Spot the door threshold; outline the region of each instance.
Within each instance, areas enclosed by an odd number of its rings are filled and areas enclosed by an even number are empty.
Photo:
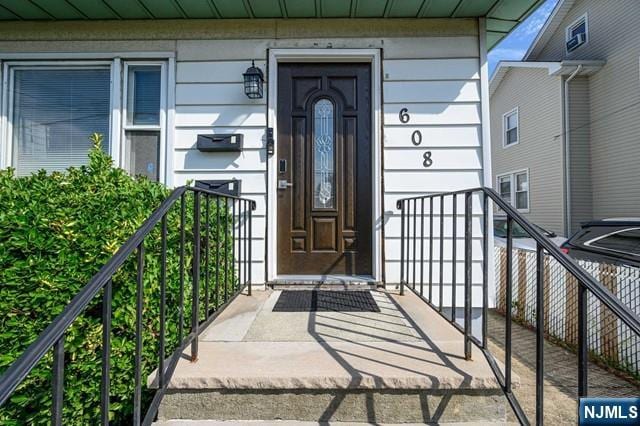
[[[315,287],[320,286],[343,287],[376,287],[382,284],[376,281],[373,277],[369,276],[328,275],[280,275],[268,284],[273,287],[287,286],[288,287]]]

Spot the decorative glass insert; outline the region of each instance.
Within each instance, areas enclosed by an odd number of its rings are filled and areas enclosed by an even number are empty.
[[[335,146],[334,131],[334,107],[331,101],[325,99],[321,99],[315,103],[313,111],[314,118],[314,208],[335,208],[335,182],[334,159]]]

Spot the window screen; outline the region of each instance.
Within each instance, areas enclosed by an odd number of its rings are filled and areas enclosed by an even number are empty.
[[[110,94],[110,68],[88,69],[14,69],[13,109],[12,120],[13,165],[16,169],[18,176],[24,176],[41,169],[51,171],[61,171],[69,167],[87,164],[90,145],[89,136],[93,133],[101,133],[104,137],[102,149],[109,152]]]

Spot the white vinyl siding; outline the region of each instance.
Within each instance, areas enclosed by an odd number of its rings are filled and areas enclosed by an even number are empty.
[[[385,274],[387,283],[400,282],[400,239],[401,229],[400,212],[394,207],[397,199],[480,186],[483,182],[483,163],[481,129],[481,99],[479,57],[477,51],[470,53],[466,44],[452,44],[449,54],[457,58],[443,59],[437,49],[429,52],[430,40],[425,40],[420,51],[410,52],[403,49],[403,57],[397,57],[394,51],[385,43],[383,67],[383,97],[384,171]],[[444,203],[444,252],[440,253],[438,244],[434,244],[433,253],[429,253],[428,238],[429,228],[425,229],[424,258],[443,259],[443,304],[447,306],[451,299],[452,264],[451,260],[452,234],[452,201],[449,197]],[[479,197],[474,197],[473,240],[474,270],[481,271],[481,209]],[[440,238],[440,202],[438,198],[434,202],[434,238]],[[474,300],[481,292],[479,276],[474,273]],[[460,256],[455,267],[458,275],[465,270]],[[410,119],[404,124],[399,117],[404,107]],[[464,197],[458,197],[457,212],[463,211]],[[439,282],[439,268],[433,268],[433,282]],[[456,242],[459,256],[462,252],[463,240],[459,237]],[[424,164],[427,151],[433,161],[428,168]],[[428,276],[429,265],[424,263],[424,277]],[[416,146],[420,136],[412,136],[420,131],[422,142]],[[429,211],[428,199],[424,206],[427,216]],[[464,224],[458,216],[458,230]],[[421,210],[422,204],[418,201],[416,209]],[[415,252],[419,255],[421,248],[417,247]],[[408,254],[413,257],[413,246]]]
[[[226,180],[237,179],[241,181],[241,196],[256,201],[257,205],[253,215],[252,280],[257,283],[264,283],[265,271],[266,180],[265,132],[266,120],[266,96],[261,99],[249,99],[244,93],[242,75],[254,60],[257,67],[266,70],[264,56],[267,52],[253,52],[241,59],[237,55],[251,45],[249,41],[227,42],[243,48],[239,51],[225,48],[219,49],[212,47],[220,42],[214,41],[178,41],[178,56],[176,78],[176,108],[173,161],[174,185],[178,186],[194,180]],[[239,133],[244,135],[242,152],[224,152],[210,153],[198,151],[195,146],[198,134],[212,134]],[[200,61],[180,60],[194,42],[207,54],[200,55]]]
[[[429,20],[395,20],[379,33],[362,19],[352,23],[310,19],[303,22],[295,20],[261,20],[205,26],[198,22],[149,22],[143,26],[132,26],[126,34],[114,23],[106,22],[99,33],[87,32],[71,25],[45,34],[34,32],[32,41],[0,41],[0,50],[7,52],[68,52],[105,57],[103,52],[116,51],[125,63],[130,59],[126,52],[145,52],[150,61],[154,60],[153,52],[175,53],[175,68],[167,67],[168,82],[166,148],[167,182],[175,186],[198,180],[241,179],[242,196],[257,201],[253,226],[252,274],[254,283],[264,282],[266,266],[266,216],[275,212],[275,200],[267,201],[267,185],[266,164],[265,128],[275,125],[267,120],[267,81],[264,99],[249,100],[242,91],[242,76],[252,61],[267,74],[268,49],[292,48],[379,49],[382,60],[382,85],[376,95],[383,100],[379,114],[382,133],[383,216],[375,219],[374,226],[385,227],[385,281],[390,284],[399,282],[399,257],[400,217],[395,205],[399,198],[474,187],[489,183],[483,181],[482,127],[478,19],[451,20],[451,25],[431,25]],[[243,133],[244,147],[241,153],[202,153],[195,148],[197,134]],[[473,197],[474,252],[478,253],[482,237],[480,197]],[[477,256],[473,265],[474,300],[480,300],[481,257]],[[445,249],[451,246],[451,205],[445,204]],[[451,264],[445,251],[445,298],[450,294]],[[405,124],[398,120],[399,109],[407,107],[412,120]],[[411,136],[416,129],[422,133],[423,142],[419,147],[411,144]],[[464,266],[459,239],[457,277],[463,276]],[[433,164],[426,169],[423,164],[425,151],[431,151]],[[463,197],[459,197],[458,212],[463,212]],[[458,218],[458,230],[463,228],[462,218]],[[64,24],[53,23],[48,28],[55,28]],[[434,279],[438,280],[438,271],[434,269]],[[175,71],[175,85],[170,79]],[[439,233],[437,218],[434,229]]]

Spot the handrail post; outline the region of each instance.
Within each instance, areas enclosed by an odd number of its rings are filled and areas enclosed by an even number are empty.
[[[194,237],[194,249],[192,265],[193,284],[192,293],[192,332],[193,334],[191,348],[191,362],[195,362],[198,357],[199,311],[199,295],[200,261],[200,192],[194,192],[194,223],[193,227]]]
[[[249,209],[248,238],[249,238],[248,245],[248,254],[247,261],[249,262],[248,271],[248,295],[251,296],[252,292],[252,233],[252,213],[255,205],[252,202]]]
[[[482,346],[485,350],[487,347],[488,325],[488,288],[489,248],[488,240],[489,238],[489,208],[488,195],[484,192],[482,192],[483,200],[483,282],[482,280],[483,288],[483,297],[482,320]]]
[[[54,344],[53,351],[52,380],[52,405],[51,422],[52,426],[62,426],[63,405],[64,383],[64,335]]]
[[[536,421],[537,425],[542,425],[544,414],[543,410],[544,402],[544,308],[544,287],[543,283],[544,269],[544,250],[538,242],[536,254],[536,347]]]
[[[472,240],[472,192],[465,192],[465,295],[464,308],[465,312],[464,323],[464,351],[466,360],[471,360],[471,336],[472,288]]]
[[[505,388],[506,392],[511,392],[511,356],[512,348],[511,344],[512,326],[512,289],[513,273],[512,244],[513,224],[511,216],[507,216],[507,236],[506,249],[507,253],[506,276],[506,297],[505,339]]]
[[[578,363],[578,398],[586,397],[588,394],[588,347],[587,342],[588,338],[587,327],[587,289],[578,279],[577,283],[578,287]]]
[[[400,295],[404,295],[404,273],[405,251],[405,202],[401,200],[401,249],[400,272]]]

